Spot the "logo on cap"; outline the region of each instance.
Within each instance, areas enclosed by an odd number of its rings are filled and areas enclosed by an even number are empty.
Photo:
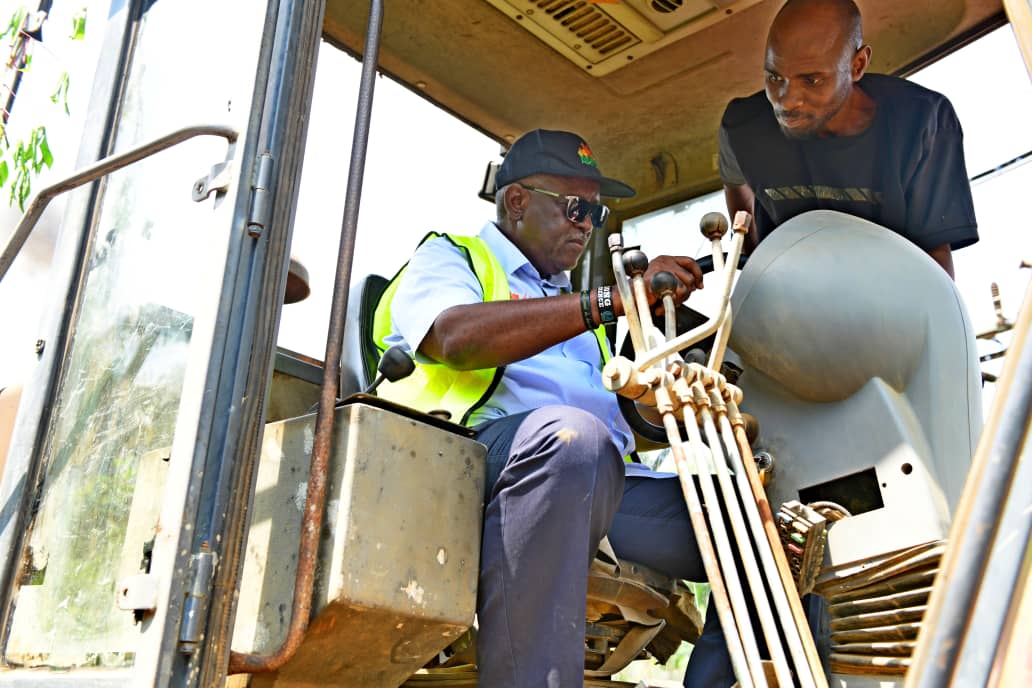
[[[577,153],[582,164],[593,167],[597,169],[598,165],[594,158],[590,149],[586,143],[582,141],[578,149]]]

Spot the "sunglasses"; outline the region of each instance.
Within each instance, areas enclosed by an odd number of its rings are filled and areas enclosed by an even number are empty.
[[[573,223],[579,223],[590,216],[593,228],[601,229],[608,218],[610,211],[608,207],[600,203],[596,203],[574,195],[567,195],[536,187],[520,184],[521,188],[559,199],[564,199],[566,203],[565,211],[567,219]]]

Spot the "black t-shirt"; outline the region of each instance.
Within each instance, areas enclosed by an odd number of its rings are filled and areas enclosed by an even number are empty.
[[[731,101],[722,118],[720,137],[720,171],[723,182],[731,187],[747,183],[756,195],[755,215],[760,240],[789,218],[813,209],[831,209],[862,217],[893,230],[926,251],[948,243],[954,250],[977,242],[978,232],[963,154],[963,132],[952,106],[945,96],[902,79],[869,73],[858,84],[876,103],[875,119],[869,128],[856,136],[801,139],[790,139],[782,133],[764,92]]]

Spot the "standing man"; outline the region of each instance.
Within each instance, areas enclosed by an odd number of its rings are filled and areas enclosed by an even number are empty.
[[[488,446],[487,488],[478,597],[478,684],[487,688],[566,688],[583,685],[587,571],[605,533],[619,555],[688,580],[706,580],[676,475],[650,473],[623,460],[633,449],[633,434],[619,412],[615,395],[603,388],[600,372],[610,350],[600,327],[624,313],[617,290],[605,287],[572,294],[568,271],[578,263],[594,230],[602,228],[609,211],[599,197],[627,197],[635,193],[627,185],[603,176],[588,144],[571,132],[535,130],[514,142],[497,173],[496,221],[485,224],[477,236],[441,235],[425,240],[382,298],[374,323],[374,337],[381,348],[401,343],[414,352],[418,370],[409,378],[380,389],[384,396],[425,411],[445,407],[454,419],[475,428],[477,439]],[[674,300],[679,303],[703,283],[701,271],[691,258],[662,256],[650,263],[645,282],[658,270],[671,271],[679,281]],[[696,658],[696,675],[715,669],[730,672],[723,654],[703,667]],[[720,686],[704,677],[689,685]],[[705,631],[720,636],[719,624],[713,623]]]
[[[784,221],[812,209],[831,209],[862,217],[900,234],[928,253],[953,278],[952,251],[977,242],[978,233],[964,160],[961,126],[947,97],[896,77],[867,73],[872,47],[863,43],[860,11],[852,0],[788,0],[777,15],[768,33],[765,57],[766,90],[731,102],[724,113],[719,134],[719,165],[730,215],[745,209],[756,218],[745,243],[748,252]]]

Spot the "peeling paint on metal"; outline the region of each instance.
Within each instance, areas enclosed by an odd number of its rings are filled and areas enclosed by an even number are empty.
[[[312,453],[314,445],[314,423],[309,425],[305,425],[303,432],[304,438],[304,442],[305,454],[310,456]]]
[[[414,602],[422,606],[425,606],[424,599],[424,589],[415,580],[411,580],[406,586],[399,589],[403,592]]]
[[[293,503],[299,512],[303,511],[307,500],[307,493],[308,485],[307,481],[299,483],[299,484],[293,498]]]

